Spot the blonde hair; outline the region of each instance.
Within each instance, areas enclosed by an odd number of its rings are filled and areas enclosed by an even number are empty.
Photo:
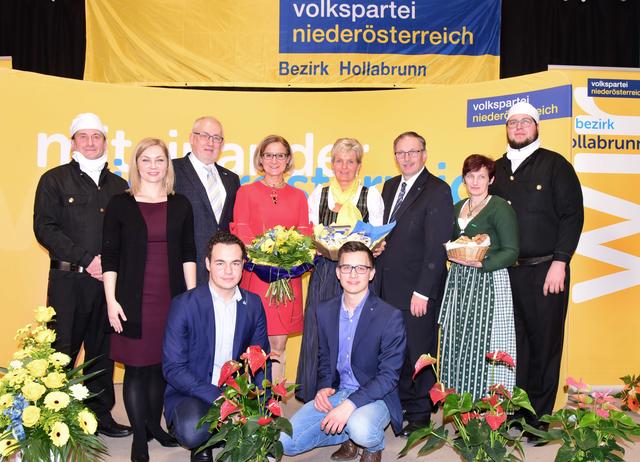
[[[174,188],[175,176],[172,162],[170,158],[167,146],[161,139],[155,138],[143,138],[136,146],[132,153],[129,164],[129,182],[130,186],[128,190],[129,194],[134,195],[138,193],[140,189],[141,179],[137,164],[139,158],[149,147],[158,146],[161,148],[167,162],[167,171],[163,183],[167,195],[174,194]]]
[[[262,174],[264,174],[264,169],[262,163],[262,155],[269,144],[279,142],[285,147],[286,153],[288,156],[288,161],[284,173],[286,173],[293,169],[294,162],[289,142],[281,136],[277,135],[269,135],[261,141],[254,151],[253,159],[253,163],[256,169]]]
[[[356,162],[361,165],[364,150],[361,144],[357,139],[351,138],[338,138],[335,142],[331,150],[331,162],[333,163],[335,159],[335,154],[339,152],[354,152],[356,156]]]

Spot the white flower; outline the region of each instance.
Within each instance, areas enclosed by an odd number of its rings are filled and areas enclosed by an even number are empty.
[[[23,367],[23,365],[22,361],[18,360],[14,360],[9,363],[9,367],[13,369],[18,369]]]
[[[73,398],[77,400],[81,401],[85,399],[89,396],[89,390],[82,384],[76,384],[69,387],[69,391]]]

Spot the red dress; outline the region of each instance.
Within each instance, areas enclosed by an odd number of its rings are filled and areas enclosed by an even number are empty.
[[[265,185],[259,181],[240,187],[237,193],[233,215],[234,221],[231,225],[231,231],[237,235],[245,244],[249,244],[258,235],[277,225],[281,225],[287,227],[296,226],[299,231],[307,235],[311,233],[308,210],[307,200],[303,191],[289,185],[276,190]],[[252,272],[244,271],[242,280],[241,287],[259,295],[265,309],[267,321],[267,331],[269,336],[282,335],[301,332],[303,327],[302,290],[301,278],[295,278],[291,280],[295,301],[274,305],[265,297],[269,284],[261,280]],[[274,193],[278,195],[275,201],[271,198]]]

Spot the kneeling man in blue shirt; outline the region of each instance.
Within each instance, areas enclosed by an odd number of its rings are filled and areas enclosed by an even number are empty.
[[[318,388],[314,401],[308,402],[291,418],[293,435],[280,434],[285,454],[290,456],[305,452],[317,447],[341,444],[340,448],[330,456],[334,460],[354,460],[362,449],[361,462],[379,462],[384,448],[384,430],[390,422],[396,434],[402,429],[402,413],[398,390],[398,381],[405,354],[405,329],[401,312],[369,292],[369,282],[374,278],[373,256],[368,247],[359,242],[348,242],[341,246],[336,274],[343,289],[343,295],[321,303],[317,311],[317,320],[319,341]]]

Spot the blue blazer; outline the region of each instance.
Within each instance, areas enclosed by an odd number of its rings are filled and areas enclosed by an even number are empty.
[[[402,429],[402,410],[398,392],[398,382],[405,355],[405,330],[403,317],[400,311],[382,300],[370,292],[362,311],[355,334],[351,355],[351,366],[355,377],[360,385],[359,389],[350,395],[349,399],[358,407],[383,399],[390,413],[392,429],[398,434]],[[341,305],[341,295],[320,304],[317,310],[317,318],[319,342],[318,389],[327,388],[339,389],[340,379],[337,369],[337,361],[339,345],[339,313]]]
[[[167,384],[165,395],[165,419],[170,424],[174,408],[184,397],[194,397],[211,404],[221,393],[221,389],[211,383],[215,349],[215,321],[213,303],[210,290],[208,285],[202,285],[173,298],[165,331],[163,345],[163,371]],[[240,289],[242,299],[237,302],[237,309],[233,348],[233,359],[239,360],[241,354],[251,345],[260,345],[266,353],[270,352],[266,328],[266,319],[261,300],[256,294]],[[258,374],[254,383],[262,383],[263,374]]]
[[[229,231],[229,224],[232,220],[236,193],[240,185],[238,175],[225,168],[215,164],[221,179],[222,185],[227,193],[219,223],[216,219],[209,201],[205,187],[202,183],[188,156],[194,154],[190,153],[183,157],[172,161],[175,172],[175,191],[187,197],[191,203],[194,217],[194,236],[197,254],[197,285],[206,284],[209,279],[204,260],[207,255],[207,247],[209,239],[219,230]]]

